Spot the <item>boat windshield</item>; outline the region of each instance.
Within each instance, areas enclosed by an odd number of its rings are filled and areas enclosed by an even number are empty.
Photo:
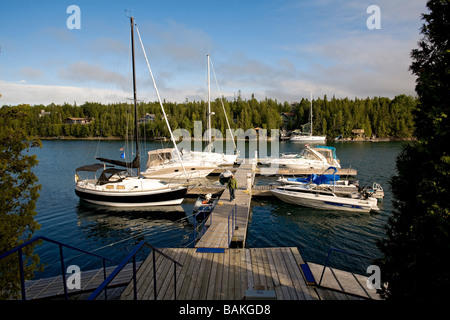
[[[311,150],[307,149],[303,149],[298,155],[297,158],[300,158],[314,160],[319,160],[319,159]]]

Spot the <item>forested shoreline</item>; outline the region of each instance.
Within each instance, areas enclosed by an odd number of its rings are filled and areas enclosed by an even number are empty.
[[[363,129],[366,138],[410,139],[414,131],[413,111],[417,104],[416,98],[400,94],[394,98],[377,97],[362,99],[338,99],[334,97],[329,100],[326,95],[313,100],[313,128],[314,134],[327,136],[332,139],[339,136],[345,139],[354,136],[353,129]],[[133,106],[129,103],[117,103],[105,104],[93,102],[87,102],[81,105],[63,103],[65,104],[2,106],[3,111],[13,108],[28,113],[27,120],[17,119],[14,126],[24,128],[29,135],[44,138],[125,138],[134,129]],[[295,103],[281,102],[267,98],[258,102],[253,96],[249,99],[242,99],[240,93],[233,101],[217,99],[211,102],[212,120],[212,127],[221,131],[224,137],[228,128],[223,108],[225,108],[232,129],[242,129],[246,131],[253,128],[267,129],[270,137],[270,129],[279,129],[287,133],[309,122],[310,102],[307,98]],[[207,101],[186,101],[182,103],[163,102],[172,130],[179,128],[187,129],[192,136],[194,131],[194,121],[202,121],[202,132],[206,131],[207,119]],[[140,137],[146,139],[168,137],[169,133],[158,102],[139,102],[138,110]],[[68,123],[70,118],[87,119],[85,124]]]

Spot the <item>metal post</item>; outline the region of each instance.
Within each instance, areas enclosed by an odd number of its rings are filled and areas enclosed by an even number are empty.
[[[177,294],[176,289],[177,285],[176,276],[176,261],[174,261],[174,300],[177,300]]]
[[[136,262],[135,255],[133,255],[133,279],[134,295],[134,300],[137,300],[137,283],[136,266]]]
[[[332,248],[330,248],[328,253],[326,261],[319,281],[319,286],[320,286],[325,270],[332,252]]]
[[[23,261],[22,253],[22,249],[20,249],[18,250],[19,258],[19,266],[20,274],[21,286],[22,296],[22,300],[26,300],[25,286],[24,279]]]
[[[156,257],[155,249],[152,250],[153,256],[153,269],[154,285],[154,300],[157,300],[157,293],[156,276],[156,261],[155,255]]]
[[[63,253],[63,249],[61,244],[59,244],[60,255],[61,263],[61,269],[62,273],[63,283],[64,290],[65,300],[68,300],[68,296],[67,289],[65,268],[64,261]]]
[[[106,263],[104,258],[102,259],[103,261],[104,280],[106,280]],[[107,290],[105,287],[105,300],[107,300]]]
[[[235,230],[237,221],[237,204],[235,204],[235,208],[233,209],[235,209],[234,218],[234,222],[233,226],[234,224],[233,230]]]
[[[230,214],[231,216],[233,209],[228,216],[227,231],[227,235],[228,247],[230,247]]]

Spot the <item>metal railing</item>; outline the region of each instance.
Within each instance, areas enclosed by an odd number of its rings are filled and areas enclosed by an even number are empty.
[[[206,209],[209,207],[205,207],[202,209],[194,215],[194,242],[198,241],[197,240],[197,238],[201,238],[201,236],[205,233],[206,229],[206,220],[207,222],[206,215]],[[197,224],[197,217],[203,215],[203,218],[201,223]],[[212,214],[210,214],[209,217],[209,222],[211,225],[212,221]],[[201,232],[197,231],[200,225],[201,226]]]
[[[194,241],[197,241],[197,237],[201,237],[206,231],[206,227],[205,225],[206,221],[205,216],[206,218],[206,211],[205,213],[206,208],[204,208],[198,212],[194,217]],[[228,225],[227,226],[227,239],[228,247],[229,247],[233,237],[236,226],[237,214],[237,204],[234,204],[233,208],[232,209],[228,215],[227,220]],[[197,220],[197,216],[201,215],[202,213],[203,215],[203,221],[198,225],[202,225],[201,233],[197,231],[198,227],[196,222]],[[212,211],[209,217],[209,221],[208,219],[210,226],[212,223]],[[230,222],[231,219],[231,224]]]
[[[227,235],[228,243],[228,248],[230,245],[231,241],[234,234],[235,229],[236,225],[237,213],[237,206],[235,203],[234,206],[228,216],[228,231]],[[232,228],[231,229],[231,234],[230,231],[230,217],[231,219],[231,224]]]
[[[103,263],[103,267],[104,279],[106,279],[106,260],[117,264],[117,262],[113,260],[91,252],[81,249],[72,246],[43,236],[37,236],[25,242],[11,250],[0,255],[0,260],[1,260],[17,252],[19,259],[19,265],[21,288],[21,292],[22,300],[26,300],[26,290],[25,285],[23,260],[22,251],[23,248],[37,241],[41,240],[49,242],[58,245],[60,254],[61,270],[63,282],[64,292],[65,299],[68,300],[68,296],[66,279],[66,275],[63,251],[63,247],[80,252],[102,259]],[[104,296],[107,297],[106,291]]]
[[[150,244],[144,241],[141,241],[120,263],[103,282],[88,298],[88,300],[92,300],[96,299],[101,292],[106,289],[110,282],[116,277],[129,261],[132,258],[133,270],[133,286],[134,300],[137,300],[137,288],[136,265],[136,255],[140,249],[146,246],[152,249],[153,267],[153,276],[154,296],[154,300],[157,300],[156,261],[156,253],[157,253],[170,260],[174,263],[174,299],[176,300],[177,293],[176,292],[177,283],[176,280],[176,265],[182,266],[183,265],[165,254]]]
[[[332,253],[334,252],[338,252],[346,254],[351,255],[357,256],[369,259],[373,259],[375,258],[371,257],[357,253],[341,249],[331,247],[328,252],[328,253],[322,272],[318,285],[320,286],[325,272],[326,268],[327,267]]]

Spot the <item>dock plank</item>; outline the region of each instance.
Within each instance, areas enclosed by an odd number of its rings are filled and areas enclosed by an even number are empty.
[[[25,282],[26,298],[28,300],[47,299],[51,299],[64,297],[64,292],[63,279],[61,275],[58,276],[27,281]],[[71,289],[67,288],[68,297],[94,291],[104,280],[104,273],[103,268],[99,269],[89,270],[85,271],[81,270],[81,277],[80,279],[81,289]],[[132,264],[127,264],[122,271],[109,285],[107,289],[108,293],[113,287],[128,285],[132,276]],[[115,266],[111,266],[106,268],[106,277],[117,267]],[[138,268],[142,262],[137,262]]]

